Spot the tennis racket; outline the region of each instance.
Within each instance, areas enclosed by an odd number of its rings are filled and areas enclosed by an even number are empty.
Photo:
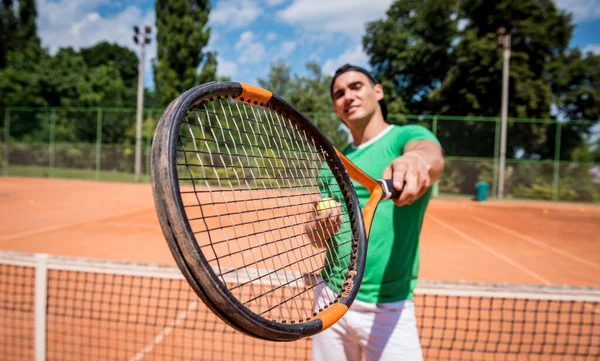
[[[329,327],[343,316],[354,300],[363,276],[370,225],[377,206],[381,200],[400,196],[389,180],[375,180],[360,170],[339,152],[309,119],[280,97],[256,86],[234,82],[213,82],[197,86],[180,95],[165,110],[155,132],[152,148],[151,170],[154,200],[161,226],[176,263],[195,292],[214,313],[235,329],[257,338],[276,341],[291,341],[313,335]],[[368,190],[371,196],[361,211],[353,180]],[[334,292],[324,302],[316,303],[315,288],[325,284]],[[319,212],[318,202],[328,197],[331,210]]]

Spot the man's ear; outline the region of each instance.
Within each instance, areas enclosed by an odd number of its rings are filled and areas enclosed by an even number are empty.
[[[378,101],[384,98],[384,95],[382,86],[380,84],[376,84],[374,87],[375,90],[377,94],[377,99]]]

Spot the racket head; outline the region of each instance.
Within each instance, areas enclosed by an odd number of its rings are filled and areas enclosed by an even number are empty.
[[[164,112],[155,132],[152,148],[151,171],[154,200],[160,223],[173,257],[191,287],[213,312],[232,327],[253,337],[276,341],[291,341],[316,334],[330,326],[342,317],[356,297],[365,266],[367,241],[360,205],[349,176],[335,148],[304,115],[284,100],[261,88],[234,82],[212,82],[190,89],[173,101]],[[316,212],[314,202],[327,188],[341,205],[342,224],[334,245],[323,250],[312,245],[303,227]],[[334,290],[335,294],[316,307],[314,289],[325,283]]]

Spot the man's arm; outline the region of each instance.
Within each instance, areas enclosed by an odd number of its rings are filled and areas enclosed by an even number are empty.
[[[382,177],[385,179],[393,179],[394,188],[398,190],[404,188],[402,195],[394,203],[398,206],[412,203],[426,192],[430,186],[438,180],[444,168],[443,152],[440,146],[432,140],[413,140],[406,144],[403,155],[395,159],[384,171]]]

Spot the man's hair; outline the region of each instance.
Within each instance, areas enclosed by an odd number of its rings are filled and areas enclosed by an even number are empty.
[[[372,85],[378,84],[370,72],[363,68],[349,64],[345,64],[336,70],[331,82],[330,87],[330,94],[333,100],[333,86],[337,77],[349,71],[354,71],[359,72],[365,75],[370,81]],[[379,103],[384,120],[387,120],[387,115],[388,113],[387,106],[383,98],[379,102]]]

